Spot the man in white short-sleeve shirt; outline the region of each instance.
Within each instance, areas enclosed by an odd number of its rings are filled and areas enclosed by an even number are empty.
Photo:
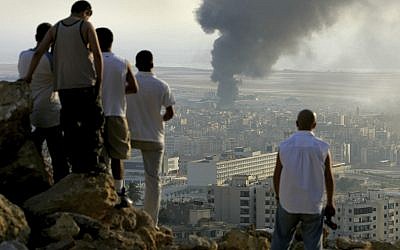
[[[173,104],[175,104],[175,100],[167,83],[157,78],[152,72],[153,66],[153,57],[151,51],[143,50],[136,55],[136,66],[139,71],[136,75],[136,77],[140,91],[134,95],[127,96],[127,116],[131,137],[132,147],[141,150],[144,164],[145,176],[144,210],[152,216],[156,226],[158,222],[158,214],[160,205],[161,193],[161,185],[159,175],[161,168],[164,150],[164,123],[172,118],[174,114]],[[163,106],[165,109],[165,113],[161,114]]]
[[[333,202],[334,183],[331,168],[331,159],[328,144],[315,137],[312,131],[316,126],[316,114],[309,110],[302,110],[298,115],[296,123],[298,131],[289,138],[280,144],[280,146],[273,178],[276,198],[278,205],[275,222],[275,227],[272,239],[271,250],[288,249],[297,225],[300,222],[305,249],[322,249],[323,212],[323,197],[325,189],[327,194],[327,203],[325,209],[325,215],[329,218],[335,214],[335,208]]]
[[[97,34],[102,52],[104,66],[103,70],[102,101],[105,119],[104,132],[104,147],[107,154],[111,159],[111,167],[115,189],[120,199],[116,207],[126,207],[131,206],[132,202],[127,195],[126,188],[124,185],[124,169],[123,160],[129,158],[131,152],[129,131],[126,116],[126,94],[136,93],[138,89],[135,77],[133,75],[130,64],[128,61],[117,56],[112,52],[113,34],[110,29],[104,27],[95,29]]]
[[[30,85],[31,93],[33,104],[32,112],[30,116],[31,124],[35,127],[32,133],[32,138],[38,151],[42,153],[42,147],[45,140],[51,157],[51,161],[53,169],[53,181],[57,182],[64,177],[69,174],[69,167],[67,163],[63,149],[63,139],[62,130],[60,124],[60,112],[61,106],[57,92],[54,92],[54,78],[52,70],[52,56],[48,51],[41,57],[36,70],[32,77]],[[37,43],[35,48],[26,50],[21,52],[19,57],[18,66],[19,76],[22,78],[27,74],[31,60],[38,46],[51,26],[49,23],[41,23],[37,28],[35,38]]]

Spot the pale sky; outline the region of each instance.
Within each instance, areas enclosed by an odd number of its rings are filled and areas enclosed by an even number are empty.
[[[209,67],[210,53],[215,35],[206,35],[196,21],[194,15],[194,11],[200,5],[200,0],[91,0],[93,14],[89,21],[96,27],[108,27],[114,32],[114,41],[113,48],[114,52],[132,61],[136,53],[142,49],[149,49],[154,52],[156,63],[166,66],[191,66]],[[2,35],[0,41],[0,63],[15,63],[18,59],[18,55],[21,50],[33,47],[35,43],[34,38],[34,33],[37,25],[42,22],[49,22],[53,24],[69,15],[71,6],[76,0],[1,0],[2,9],[0,31]]]
[[[179,66],[211,68],[210,62],[211,58],[210,53],[214,40],[219,34],[205,34],[195,20],[194,12],[200,4],[201,0],[92,0],[93,15],[90,20],[95,27],[108,27],[113,31],[115,39],[113,48],[114,52],[132,61],[136,53],[142,49],[151,49],[155,55],[155,64],[161,66]],[[274,68],[281,69],[285,68],[305,70],[396,70],[400,68],[400,1],[396,0],[364,0],[352,8],[342,12],[336,24],[325,30],[315,33],[304,41],[299,52],[295,55],[282,56]],[[0,31],[2,35],[0,41],[0,63],[17,63],[19,51],[35,46],[34,32],[37,25],[42,22],[54,23],[70,14],[70,8],[74,0],[1,0],[2,9]]]

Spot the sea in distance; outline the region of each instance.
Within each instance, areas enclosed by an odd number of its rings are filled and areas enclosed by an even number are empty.
[[[351,100],[358,100],[368,102],[391,102],[400,103],[400,72],[318,72],[302,71],[285,70],[281,71],[273,71],[264,78],[254,78],[244,77],[240,78],[240,83],[239,88],[241,94],[254,94],[280,97],[291,96],[309,98],[317,97],[320,98],[339,98]],[[157,75],[169,83],[172,89],[181,90],[193,90],[193,94],[208,91],[216,91],[218,85],[211,81],[210,76],[213,70],[207,69],[200,69],[180,67],[159,67],[154,70]],[[0,64],[0,80],[13,81],[18,80],[17,64]]]

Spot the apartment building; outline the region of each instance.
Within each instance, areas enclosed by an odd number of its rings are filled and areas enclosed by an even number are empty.
[[[344,236],[356,239],[371,239],[392,242],[396,241],[400,238],[399,223],[400,216],[399,213],[400,209],[399,205],[400,201],[400,193],[393,192],[389,192],[382,190],[370,190],[367,192],[357,192],[349,193],[345,195],[337,197],[336,204],[337,212],[335,218],[336,222],[338,225],[338,229],[330,234],[330,237],[335,238],[335,237]]]
[[[257,229],[269,228],[273,228],[275,220],[276,203],[274,195],[273,187],[271,178],[262,182],[255,181],[255,179],[250,176],[242,175],[235,175],[228,185],[214,185],[210,187],[209,199],[214,205],[214,214],[213,216],[215,220],[244,227],[251,225],[255,225]]]
[[[254,152],[247,152],[242,148],[235,148],[230,158],[226,159],[216,155],[207,157],[201,160],[189,162],[187,167],[188,179],[188,185],[195,186],[207,186],[211,184],[221,185],[227,182],[235,175],[249,175],[254,177],[259,180],[262,180],[273,175],[274,168],[275,168],[277,153],[261,153],[260,151]]]

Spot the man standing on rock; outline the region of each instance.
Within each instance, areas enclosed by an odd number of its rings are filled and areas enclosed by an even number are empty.
[[[174,114],[173,104],[175,104],[175,100],[167,83],[157,78],[152,72],[153,66],[153,56],[150,51],[142,50],[136,56],[136,66],[139,71],[136,75],[139,87],[138,94],[127,96],[127,115],[131,136],[132,147],[141,150],[144,164],[145,178],[144,210],[150,214],[157,227],[161,195],[161,184],[159,175],[162,165],[164,149],[164,123],[172,118]],[[166,112],[161,116],[161,110],[163,106]]]
[[[52,56],[47,50],[39,61],[37,69],[32,77],[32,81],[30,85],[31,93],[33,104],[32,112],[30,116],[31,124],[35,127],[32,133],[33,141],[40,154],[45,140],[50,154],[53,171],[53,181],[57,182],[64,177],[69,174],[69,167],[67,163],[63,149],[63,139],[62,130],[60,124],[60,113],[61,105],[58,97],[58,93],[53,91],[54,79],[52,70]],[[20,77],[24,77],[27,73],[33,55],[39,44],[43,39],[47,32],[52,26],[48,23],[41,23],[37,28],[35,38],[37,43],[35,48],[23,51],[19,54],[18,69]]]
[[[118,207],[126,207],[131,206],[132,202],[127,195],[126,188],[124,184],[124,170],[123,159],[129,159],[131,150],[130,141],[130,137],[126,115],[126,94],[132,94],[137,92],[138,88],[136,80],[132,72],[130,62],[119,57],[112,53],[113,34],[111,30],[105,27],[96,29],[103,57],[104,67],[104,78],[102,92],[102,101],[104,109],[105,118],[104,141],[106,153],[111,159],[111,168],[114,179],[116,191],[120,199]]]
[[[87,173],[96,174],[104,171],[99,164],[99,156],[102,145],[101,130],[104,120],[101,104],[101,87],[103,71],[103,64],[101,52],[95,30],[93,26],[88,20],[92,14],[92,9],[90,4],[86,1],[77,1],[72,6],[70,16],[60,21],[51,28],[35,52],[28,72],[24,79],[29,83],[42,55],[52,46],[54,63],[55,87],[59,94],[62,106],[61,113],[61,125],[64,133],[66,153],[69,161],[72,166],[72,172],[79,173]]]
[[[280,146],[273,178],[276,198],[278,203],[278,207],[276,212],[275,227],[272,238],[271,250],[277,250],[288,249],[298,223],[301,222],[301,227],[304,245],[305,249],[322,249],[323,216],[322,212],[323,204],[323,196],[326,187],[327,199],[327,203],[325,209],[325,215],[330,217],[335,215],[335,208],[333,203],[334,185],[333,177],[331,167],[331,158],[328,144],[315,137],[312,131],[316,126],[316,117],[315,113],[309,110],[302,110],[298,115],[296,123],[298,131],[289,138],[280,144]]]

